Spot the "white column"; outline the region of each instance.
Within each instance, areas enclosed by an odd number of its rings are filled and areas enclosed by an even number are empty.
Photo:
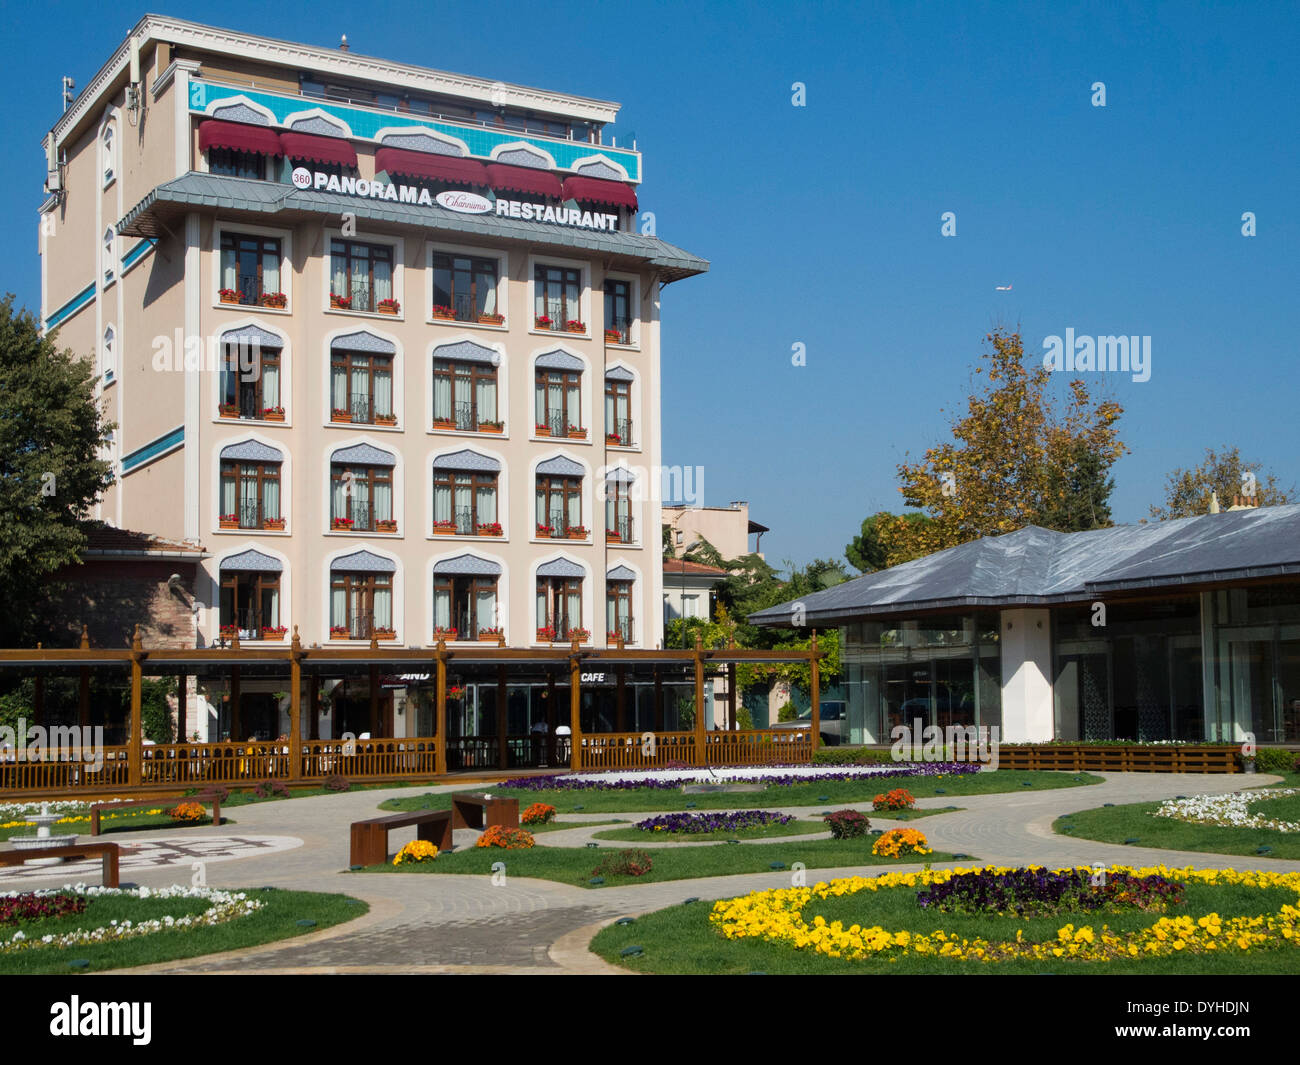
[[[1050,612],[1045,609],[1011,609],[1002,611],[1000,619],[1002,724],[1001,740],[1005,742],[1044,742],[1054,739],[1053,690],[1051,680],[1051,645]]]

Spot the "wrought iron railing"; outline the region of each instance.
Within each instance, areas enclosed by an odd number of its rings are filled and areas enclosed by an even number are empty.
[[[620,446],[632,446],[633,442],[632,431],[632,423],[630,419],[619,419],[608,423],[606,428],[607,442],[614,443]]]

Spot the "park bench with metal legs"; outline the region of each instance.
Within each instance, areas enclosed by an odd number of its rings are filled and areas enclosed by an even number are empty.
[[[101,821],[101,812],[132,808],[142,808],[162,805],[171,800],[144,799],[105,803],[98,803],[90,805],[90,835],[94,837],[100,835]],[[188,801],[212,805],[212,825],[219,825],[221,821],[219,798],[213,794],[205,794],[179,800],[178,802]]]
[[[498,796],[492,797],[479,793],[456,793],[451,796],[451,805],[453,816],[452,829],[461,828],[485,829],[496,825],[509,829],[520,827],[518,799]]]
[[[417,826],[417,838],[434,844],[442,852],[452,848],[452,812],[448,810],[433,811],[422,810],[370,819],[351,823],[350,862],[352,866],[367,866],[385,864],[388,859],[388,832],[393,828]]]
[[[0,866],[20,866],[26,862],[39,859],[101,856],[102,860],[102,880],[105,887],[117,888],[119,884],[119,845],[115,841],[90,843],[22,850],[15,849],[0,851]]]

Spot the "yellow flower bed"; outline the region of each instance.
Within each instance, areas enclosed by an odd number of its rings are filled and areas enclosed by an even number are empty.
[[[437,847],[429,841],[417,840],[408,843],[401,849],[395,857],[393,864],[395,866],[407,863],[421,863],[435,860],[439,852]]]
[[[1112,932],[1107,925],[1059,928],[1056,938],[1043,942],[1026,941],[1018,931],[1015,941],[971,940],[939,930],[924,934],[831,922],[817,915],[809,925],[802,914],[812,901],[892,888],[910,888],[945,882],[958,872],[975,872],[971,869],[892,873],[871,878],[853,877],[821,882],[811,887],[769,890],[715,903],[709,922],[727,939],[755,938],[833,957],[853,959],[934,956],[966,961],[1053,960],[1107,961],[1122,958],[1158,957],[1182,953],[1244,952],[1281,943],[1300,947],[1300,907],[1284,904],[1276,914],[1222,919],[1216,912],[1201,916],[1162,917],[1140,932]],[[1159,875],[1188,884],[1239,885],[1257,889],[1288,888],[1300,896],[1300,874],[1255,871],[1174,869],[1161,866],[1138,869],[1114,865],[1110,870],[1141,876]],[[1009,867],[986,867],[993,872],[1009,872]]]
[[[872,853],[877,856],[896,857],[914,854],[924,855],[932,853],[925,835],[914,828],[891,830],[882,834],[873,844]]]

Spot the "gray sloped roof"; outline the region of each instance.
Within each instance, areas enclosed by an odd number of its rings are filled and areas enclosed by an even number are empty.
[[[977,540],[837,585],[801,599],[806,624],[859,620],[931,610],[1082,602],[1107,593],[1145,589],[1190,587],[1275,576],[1300,575],[1300,504],[1254,509],[1068,534],[1031,526],[1009,534]],[[749,620],[759,625],[790,626],[795,608],[794,600],[750,615]]]
[[[368,550],[362,549],[347,555],[335,558],[331,564],[331,571],[394,573],[396,569],[396,565],[393,561],[374,554]]]
[[[361,219],[422,228],[427,230],[471,235],[493,240],[514,240],[597,253],[617,262],[645,264],[658,271],[664,284],[708,271],[708,262],[656,237],[636,233],[589,230],[498,216],[461,214],[438,206],[422,206],[314,190],[299,190],[294,185],[192,171],[156,187],[125,215],[115,230],[121,235],[158,237],[167,229],[174,231],[180,217],[195,206],[273,216],[285,221],[316,219],[351,212]]]
[[[365,443],[359,444],[335,450],[330,457],[331,463],[387,467],[395,467],[396,461],[392,454]]]
[[[361,329],[353,332],[335,337],[331,342],[331,350],[357,351],[392,355],[396,355],[396,346],[393,342],[380,337],[365,329]]]
[[[279,450],[255,440],[249,440],[223,447],[220,453],[220,458],[224,460],[232,460],[266,462],[283,462],[283,455]]]
[[[558,558],[538,566],[537,576],[542,577],[580,578],[585,577],[585,571],[582,566],[563,558]]]
[[[635,377],[633,373],[625,368],[617,366],[606,369],[605,376],[606,380],[634,381]]]
[[[283,568],[282,563],[277,559],[255,549],[249,549],[237,554],[225,557],[221,560],[219,568],[224,571],[251,572],[281,572]]]
[[[492,365],[496,365],[500,360],[499,353],[488,347],[469,341],[459,341],[440,345],[434,348],[432,354],[435,359],[442,359]]]
[[[457,575],[492,576],[500,576],[503,568],[497,563],[482,559],[467,552],[449,559],[442,560],[434,565],[434,574]]]
[[[501,466],[499,461],[467,448],[440,456],[433,461],[433,470],[448,470],[494,472],[500,472]]]
[[[584,368],[584,363],[575,356],[558,350],[543,354],[536,359],[535,363],[536,369],[552,369],[581,372]]]
[[[570,459],[560,456],[539,463],[536,469],[537,475],[581,477],[585,475],[585,470],[580,464]]]
[[[626,566],[621,565],[607,571],[606,580],[634,581],[636,578],[636,573]]]

